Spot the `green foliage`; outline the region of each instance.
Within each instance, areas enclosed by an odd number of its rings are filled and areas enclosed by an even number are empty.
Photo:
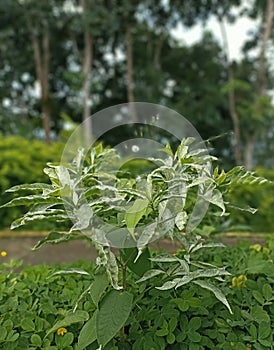
[[[183,289],[161,291],[153,287],[161,284],[162,274],[135,284],[135,273],[128,272],[127,293],[111,290],[102,279],[102,275],[96,273],[97,266],[84,261],[71,265],[41,266],[25,267],[19,272],[13,272],[18,265],[15,261],[1,265],[0,286],[1,300],[0,349],[66,349],[89,350],[98,348],[96,329],[98,311],[103,310],[101,317],[105,318],[103,325],[109,326],[108,331],[103,331],[102,336],[107,338],[113,328],[114,338],[103,348],[108,350],[113,349],[134,349],[138,350],[155,349],[179,350],[184,349],[228,349],[246,349],[249,343],[254,349],[270,350],[273,343],[274,297],[273,293],[274,285],[274,246],[272,237],[265,247],[245,243],[223,249],[209,248],[205,251],[200,249],[195,252],[195,259],[208,264],[227,265],[233,276],[225,276],[219,284],[233,311],[232,315],[223,304],[219,303],[211,292],[195,284]],[[90,275],[69,274],[55,275],[60,270],[66,271],[73,268],[80,270],[90,271]],[[120,311],[124,316],[123,323],[125,327],[124,340],[119,339]],[[83,294],[89,287],[92,282],[97,284],[96,302],[90,293]],[[240,278],[245,276],[245,284],[233,286],[233,278]],[[112,297],[114,293],[126,299],[121,308],[118,304],[116,296]],[[173,258],[182,259],[185,252],[180,249]],[[57,334],[59,328],[64,328],[67,332],[63,336]],[[129,311],[129,294],[133,295],[133,304]],[[77,310],[73,313],[74,305],[78,304]],[[156,251],[151,253],[157,259]],[[156,260],[153,267],[157,266]],[[110,308],[111,312],[106,312]]]
[[[271,180],[271,182],[266,183],[261,186],[257,184],[250,185],[248,184],[241,184],[232,188],[228,196],[228,200],[232,203],[237,203],[241,205],[248,202],[253,207],[259,210],[253,215],[247,212],[240,212],[236,210],[231,210],[231,214],[229,218],[231,227],[236,229],[236,230],[242,227],[246,230],[258,232],[274,232],[273,212],[274,204],[274,199],[272,194],[274,190],[274,169],[270,170],[261,168],[257,168],[257,174]]]
[[[188,284],[188,290],[204,290],[226,307],[230,315],[234,312],[225,294],[217,284],[231,274],[225,268],[196,258],[197,254],[208,249],[222,247],[219,243],[205,242],[201,236],[192,233],[193,227],[200,222],[200,211],[210,205],[214,207],[213,215],[223,216],[229,204],[223,200],[223,196],[234,184],[251,183],[263,183],[267,180],[258,177],[238,166],[226,173],[217,169],[211,174],[211,161],[215,159],[207,154],[206,150],[195,146],[195,139],[187,138],[182,140],[175,152],[168,145],[162,150],[164,157],[150,160],[156,164],[155,169],[135,177],[130,172],[120,169],[118,173],[115,169],[123,161],[114,149],[105,148],[100,144],[85,153],[84,149],[79,149],[76,158],[70,163],[57,164],[51,163],[43,170],[49,177],[51,184],[37,183],[13,186],[7,192],[20,195],[2,206],[3,208],[21,205],[30,207],[29,211],[11,224],[13,228],[22,226],[29,222],[54,220],[71,226],[68,233],[52,232],[36,245],[36,249],[46,243],[55,244],[73,239],[82,238],[94,245],[98,253],[95,272],[74,268],[53,273],[51,277],[67,276],[72,274],[92,279],[89,285],[76,301],[72,311],[68,311],[48,329],[45,338],[57,331],[55,338],[56,346],[70,349],[75,337],[72,332],[67,332],[66,327],[79,323],[88,322],[83,328],[78,343],[80,349],[95,342],[103,349],[115,344],[117,333],[121,344],[128,342],[125,327],[135,323],[136,319],[131,319],[133,308],[138,304],[138,310],[143,310],[142,304],[148,297],[163,298],[168,292],[176,302],[166,301],[163,310],[158,310],[160,315],[151,333],[156,335],[156,340],[149,335],[149,347],[155,341],[161,349],[166,342],[173,346],[176,340],[179,345],[185,338],[176,338],[175,330],[178,323],[179,312],[176,308],[187,311],[190,306],[198,305],[195,293],[188,299],[178,297],[180,291],[185,292]],[[178,256],[167,254],[151,257],[148,245],[152,239],[159,238],[160,235],[178,239],[184,248]],[[190,342],[199,342],[202,338],[198,331],[202,324],[198,316],[182,322],[188,324],[187,331],[180,327]],[[110,248],[117,243],[129,243],[137,248],[122,249],[118,258]],[[90,315],[86,310],[78,310],[81,303],[88,295],[91,299],[94,313]],[[35,330],[35,324],[32,319],[24,319],[22,326],[27,331]],[[151,283],[152,290],[145,294],[146,283]],[[126,289],[128,284],[137,290],[130,292]],[[32,342],[41,344],[38,337],[33,337]],[[96,332],[88,330],[95,325]],[[198,203],[198,218],[195,211]],[[254,212],[250,208],[240,209]],[[127,272],[132,279],[127,278]]]
[[[96,332],[97,330],[96,338],[99,344],[100,345],[105,346],[120,330],[126,322],[128,318],[132,308],[133,295],[129,293],[124,291],[120,291],[112,290],[104,297],[100,304],[99,312],[97,312],[96,325]]]
[[[0,137],[0,151],[1,155],[0,162],[0,190],[1,194],[10,187],[24,183],[30,184],[34,182],[43,182],[47,181],[47,176],[44,174],[43,169],[46,163],[59,160],[62,153],[63,144],[59,143],[54,143],[50,146],[38,141],[30,141],[21,137],[12,136],[14,137]],[[24,212],[18,208],[13,208],[11,209],[3,209],[0,213],[0,227],[3,228],[7,227],[17,216],[17,218]],[[1,196],[0,204],[2,204],[8,200],[13,198],[13,195],[7,193],[2,195]],[[53,226],[40,226],[37,222],[35,226],[28,226],[29,228],[33,227],[36,229],[48,229]]]

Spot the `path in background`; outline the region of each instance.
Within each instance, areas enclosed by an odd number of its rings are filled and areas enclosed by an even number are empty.
[[[32,251],[32,247],[41,239],[45,237],[5,237],[0,239],[0,251],[7,251],[7,257],[0,257],[1,263],[9,261],[11,259],[23,259],[23,265],[47,264],[64,263],[76,261],[84,259],[93,260],[98,256],[94,248],[87,242],[83,240],[79,240],[53,245],[45,245],[36,251]],[[165,239],[151,244],[153,248],[158,250],[162,248],[169,252],[175,252],[179,245],[169,240]],[[244,239],[239,236],[227,236],[222,238],[222,241],[227,245],[232,245]],[[258,243],[265,244],[265,240],[262,236],[251,236],[243,238],[252,244]]]
[[[43,246],[38,250],[34,251],[32,249],[38,241],[45,237],[13,237],[9,238],[0,238],[0,251],[7,251],[7,257],[0,257],[1,262],[7,261],[11,259],[23,259],[23,265],[48,264],[63,263],[76,261],[84,259],[93,260],[97,257],[96,251],[87,241],[81,240],[77,240],[53,245],[47,244]],[[166,240],[161,242],[152,244],[152,248],[159,249],[163,248],[170,252],[175,252],[177,248],[175,243],[171,241]]]

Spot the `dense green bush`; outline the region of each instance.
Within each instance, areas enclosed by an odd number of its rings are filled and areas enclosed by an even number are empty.
[[[8,188],[15,185],[23,183],[43,182],[48,181],[46,176],[43,171],[46,162],[59,161],[61,156],[64,145],[61,143],[54,143],[50,146],[36,140],[28,140],[18,136],[6,137],[0,136],[0,192],[1,194],[0,205],[10,199],[11,195],[2,193]],[[5,228],[9,226],[11,221],[18,217],[23,211],[19,208],[13,208],[9,210],[2,209],[0,213],[0,228]],[[43,226],[36,225],[34,229],[43,229]]]
[[[233,227],[237,230],[241,228],[245,230],[260,232],[274,232],[274,222],[273,218],[274,204],[274,170],[259,168],[255,171],[258,175],[266,178],[272,181],[272,183],[266,183],[260,186],[255,184],[249,185],[242,184],[233,188],[229,195],[229,199],[232,203],[243,204],[247,203],[251,206],[259,210],[253,215],[247,212],[240,212],[236,210],[232,210],[230,216],[230,223],[229,227]]]
[[[273,293],[274,283],[274,241],[270,241],[264,249],[259,245],[250,246],[245,244],[218,250],[208,249],[207,253],[197,253],[197,257],[208,263],[215,263],[221,266],[226,265],[233,276],[226,276],[222,283],[222,289],[231,305],[233,314],[208,291],[193,285],[175,290],[160,291],[155,288],[160,282],[159,276],[136,285],[134,273],[129,271],[127,290],[134,295],[133,307],[125,326],[125,339],[120,339],[119,333],[103,348],[109,350],[152,350],[170,349],[175,350],[200,350],[205,349],[242,350],[253,349],[260,350],[273,348],[274,297]],[[24,349],[66,350],[79,349],[94,350],[98,348],[97,341],[85,346],[83,327],[94,313],[100,296],[99,306],[104,304],[104,296],[109,295],[109,288],[103,279],[100,283],[101,288],[95,289],[95,279],[101,275],[95,274],[96,266],[85,261],[73,265],[57,266],[50,267],[44,266],[25,267],[21,272],[14,272],[15,262],[1,264],[0,285],[1,304],[0,309],[0,348],[5,350]],[[72,273],[77,269],[92,272],[80,275]],[[83,294],[93,280],[94,284],[89,293]],[[58,274],[59,269],[66,270],[68,274]],[[70,315],[76,304],[78,311]],[[184,252],[179,250],[176,255],[180,257]],[[80,342],[84,346],[75,346]],[[1,257],[2,261],[8,257]]]

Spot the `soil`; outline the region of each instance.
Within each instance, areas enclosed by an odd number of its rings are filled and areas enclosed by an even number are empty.
[[[94,248],[88,244],[88,242],[80,240],[78,241],[74,241],[53,245],[45,245],[35,252],[31,249],[39,240],[43,238],[42,236],[29,237],[27,236],[13,236],[9,237],[0,237],[0,251],[6,251],[8,256],[4,257],[0,256],[0,263],[10,261],[10,259],[23,260],[23,266],[27,265],[46,264],[51,265],[57,263],[63,263],[77,261],[85,259],[92,260],[96,258],[97,254]],[[245,237],[241,236],[229,235],[231,236],[220,236],[220,240],[227,245],[233,245],[242,240],[246,240],[251,244],[260,243],[258,244],[265,245],[265,240],[263,236],[258,236],[250,235]],[[169,240],[165,239],[151,244],[152,248],[159,250],[164,249],[169,252],[175,252],[180,246]]]

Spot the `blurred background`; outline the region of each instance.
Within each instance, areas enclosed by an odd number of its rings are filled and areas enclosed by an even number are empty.
[[[66,0],[0,0],[0,180],[1,204],[10,199],[4,190],[16,184],[47,181],[42,169],[48,161],[59,161],[65,142],[76,127],[92,114],[105,108],[119,103],[139,101],[160,104],[175,110],[189,120],[208,143],[214,155],[219,157],[218,166],[227,170],[236,165],[242,165],[274,181],[274,103],[274,23],[273,18],[274,0]],[[255,215],[241,212],[232,213],[222,229],[255,232],[274,232],[274,184],[260,186],[243,186],[236,188],[231,194],[231,201],[247,203],[260,209]],[[0,210],[0,229],[5,229],[21,212],[17,207]],[[122,136],[120,132],[104,139],[105,144],[117,144]],[[47,224],[40,226],[29,229],[39,230],[50,229]]]

